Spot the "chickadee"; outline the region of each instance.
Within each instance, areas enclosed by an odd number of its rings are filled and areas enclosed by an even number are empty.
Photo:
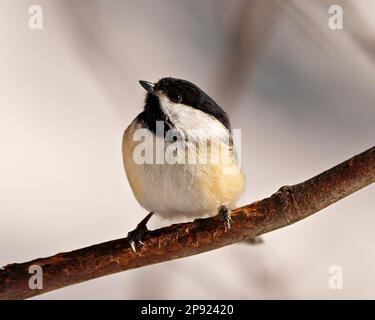
[[[160,80],[156,83],[140,81],[141,86],[147,91],[144,109],[133,121],[125,131],[123,136],[122,149],[124,168],[134,195],[142,207],[150,212],[127,237],[134,252],[138,243],[143,244],[142,238],[148,230],[146,224],[154,213],[164,218],[184,217],[193,218],[220,214],[226,228],[230,230],[230,210],[244,189],[245,177],[238,164],[233,143],[232,131],[228,115],[214,100],[198,87],[189,81],[168,77]]]

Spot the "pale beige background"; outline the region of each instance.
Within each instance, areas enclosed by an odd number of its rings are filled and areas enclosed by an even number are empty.
[[[0,0],[0,265],[53,254],[124,236],[146,214],[133,197],[122,168],[121,139],[124,128],[141,110],[144,91],[138,84],[139,79],[154,81],[163,76],[174,76],[188,79],[204,88],[231,114],[233,127],[242,129],[242,163],[248,178],[247,189],[239,204],[244,204],[269,195],[283,185],[300,182],[374,145],[375,131],[375,35],[375,2],[370,0],[338,1],[344,8],[344,31],[333,31],[328,28],[328,7],[331,1],[224,1],[205,0],[199,1],[149,1]],[[375,298],[374,203],[375,187],[371,186],[330,207],[322,212],[293,226],[266,235],[264,245],[254,247],[240,244],[192,257],[109,276],[42,295],[36,299],[86,298],[108,299],[155,298],[239,299],[270,298]],[[31,32],[28,27],[28,7],[39,3],[44,9],[44,30]],[[329,265],[342,265],[344,272],[344,288],[340,291],[329,290]],[[154,228],[171,222],[154,219],[150,225]]]

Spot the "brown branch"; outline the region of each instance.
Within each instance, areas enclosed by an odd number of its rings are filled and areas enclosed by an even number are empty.
[[[22,299],[30,297],[70,285],[122,271],[179,258],[190,256],[218,248],[286,226],[301,220],[375,181],[375,147],[372,148],[300,184],[283,187],[270,197],[234,210],[232,215],[233,221],[231,230],[226,232],[219,218],[198,219],[193,222],[173,225],[168,227],[152,231],[145,236],[145,245],[137,254],[131,251],[126,239],[120,239],[69,252],[20,264],[10,264],[0,270],[0,299]],[[43,273],[43,289],[29,290],[28,283],[30,276],[28,270],[30,265],[38,265],[42,267]]]

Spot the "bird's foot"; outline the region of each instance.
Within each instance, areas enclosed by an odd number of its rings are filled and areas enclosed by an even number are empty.
[[[149,231],[147,227],[147,223],[151,217],[154,213],[150,212],[137,226],[134,230],[130,231],[127,236],[127,240],[133,251],[136,253],[136,245],[138,244],[145,245],[142,241],[145,234]]]
[[[231,211],[225,206],[223,205],[219,207],[218,212],[220,216],[222,221],[224,224],[226,230],[230,230],[231,228],[231,221],[232,223],[231,215]]]

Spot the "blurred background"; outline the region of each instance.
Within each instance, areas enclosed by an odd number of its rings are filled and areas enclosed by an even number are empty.
[[[173,76],[190,80],[204,89],[231,115],[233,127],[242,130],[242,164],[247,176],[247,187],[239,205],[269,196],[281,186],[300,182],[375,145],[375,2],[371,0],[326,1],[322,0],[233,0],[154,1],[94,0],[0,0],[0,265],[46,256],[125,236],[146,214],[133,197],[122,167],[121,142],[123,130],[141,110],[145,92],[138,84],[139,79],[155,81],[164,76]],[[264,244],[255,246],[237,244],[200,255],[121,273],[54,291],[33,299],[147,299],[250,299],[275,298],[314,299],[375,298],[375,281],[374,186],[369,186],[304,221],[264,236]],[[342,5],[344,30],[330,30],[328,7],[333,4]],[[328,285],[330,265],[340,265],[343,271],[343,290],[331,290]],[[43,8],[43,30],[29,29],[29,6],[37,4]],[[152,229],[171,222],[155,218],[149,223]]]

